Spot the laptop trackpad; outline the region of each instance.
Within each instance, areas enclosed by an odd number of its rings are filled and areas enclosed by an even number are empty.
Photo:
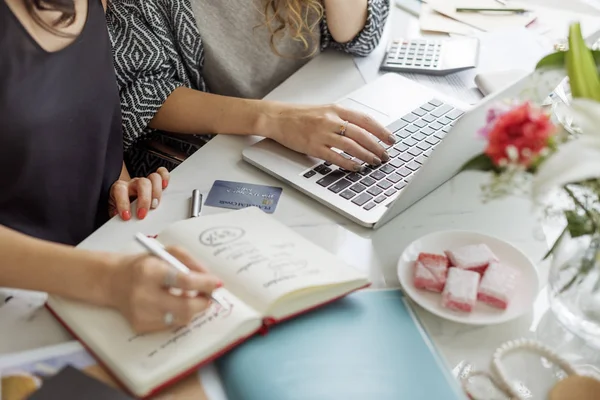
[[[387,115],[370,107],[359,102],[351,98],[346,98],[338,102],[338,104],[349,109],[362,112],[367,114],[373,117],[379,122],[383,124],[387,124],[389,122],[390,116]]]

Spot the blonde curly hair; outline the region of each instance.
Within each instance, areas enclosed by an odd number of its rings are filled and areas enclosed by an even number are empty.
[[[324,9],[321,0],[265,0],[264,7],[265,23],[270,33],[270,45],[273,52],[279,56],[286,57],[277,50],[277,42],[286,32],[291,39],[302,43],[305,50],[311,50],[308,54],[302,57],[310,57],[318,50],[317,45],[318,31],[314,31],[324,14]],[[288,55],[295,58],[298,55]]]

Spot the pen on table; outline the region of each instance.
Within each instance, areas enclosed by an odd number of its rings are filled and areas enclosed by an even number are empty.
[[[168,252],[160,245],[154,240],[149,238],[141,233],[137,233],[135,237],[137,242],[141,244],[148,251],[155,256],[161,259],[180,272],[187,275],[191,273],[190,269],[186,266],[180,261]],[[223,304],[212,295],[211,294],[211,299],[220,306],[224,308]]]
[[[191,204],[190,217],[193,218],[200,216],[202,205],[202,195],[198,189],[194,189],[192,193],[192,200]]]
[[[520,8],[456,8],[456,13],[471,13],[488,12],[511,13],[515,13],[520,14],[529,12],[529,10]]]

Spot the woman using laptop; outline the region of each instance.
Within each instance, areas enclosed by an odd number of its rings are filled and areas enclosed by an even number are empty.
[[[366,115],[337,106],[300,106],[257,100],[262,98],[324,49],[332,48],[360,56],[368,55],[378,43],[389,11],[389,0],[237,0],[219,1],[197,0],[122,0],[109,2],[107,17],[113,45],[124,120],[124,140],[129,165],[135,174],[144,174],[162,164],[159,159],[142,150],[150,139],[161,146],[175,145],[188,156],[198,147],[181,145],[158,133],[259,135],[271,138],[294,150],[329,161],[349,170],[360,168],[356,161],[346,159],[331,150],[333,146],[369,164],[378,164],[389,159],[384,149],[377,142],[377,138],[391,145],[393,138],[387,130]]]
[[[170,324],[185,324],[196,313],[207,307],[209,295],[220,282],[205,271],[186,253],[176,249],[171,251],[196,272],[182,277],[154,257],[122,255],[81,250],[72,248],[119,210],[123,219],[130,219],[130,196],[138,198],[137,216],[143,219],[149,208],[158,206],[162,190],[168,185],[169,173],[162,169],[147,179],[130,179],[123,164],[120,105],[102,0],[0,0],[0,168],[3,173],[0,196],[0,286],[42,291],[117,309],[124,314],[138,331],[164,329]],[[176,297],[168,293],[167,281],[180,288],[197,290],[206,295],[198,298]]]

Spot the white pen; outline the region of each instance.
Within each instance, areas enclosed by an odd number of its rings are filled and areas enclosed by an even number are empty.
[[[138,232],[135,237],[136,241],[152,254],[166,262],[174,268],[180,272],[187,275],[191,273],[190,269],[175,257],[168,252],[156,241]],[[218,304],[223,308],[225,308],[221,302],[211,295],[211,299]]]

